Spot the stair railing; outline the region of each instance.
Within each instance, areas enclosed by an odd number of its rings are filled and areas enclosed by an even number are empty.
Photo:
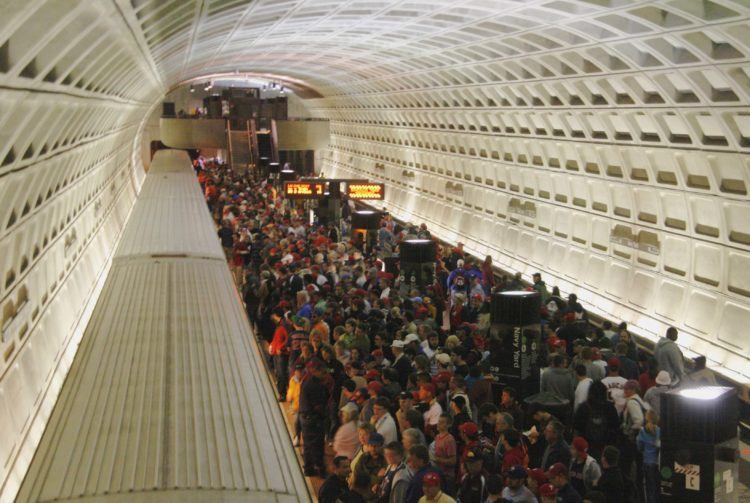
[[[227,137],[228,155],[228,163],[230,166],[230,168],[234,170],[234,164],[232,154],[233,148],[232,150],[231,131],[231,121],[228,119],[226,119],[226,129],[225,127]]]
[[[271,133],[270,137],[271,141],[271,154],[273,162],[279,162],[279,157],[277,145],[278,145],[278,136],[277,131],[276,120],[272,119],[271,122]]]

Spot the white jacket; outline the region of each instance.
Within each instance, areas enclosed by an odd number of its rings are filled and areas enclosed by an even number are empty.
[[[584,462],[583,475],[583,482],[587,490],[594,490],[594,484],[602,475],[601,469],[597,461],[592,456],[588,455]],[[569,473],[572,473],[572,468],[576,458],[573,458],[570,463],[569,468]]]
[[[624,434],[633,441],[645,423],[645,415],[646,411],[650,410],[650,407],[639,395],[635,394],[628,398],[626,404],[623,414],[622,427]]]
[[[384,438],[385,445],[398,440],[398,436],[396,424],[391,414],[386,412],[374,425],[377,432],[383,436]]]

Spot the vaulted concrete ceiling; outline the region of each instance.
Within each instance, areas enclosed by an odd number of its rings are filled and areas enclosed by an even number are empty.
[[[748,206],[750,131],[749,0],[516,0],[333,1],[317,0],[0,0],[0,329],[0,494],[11,494],[19,482],[74,353],[92,299],[141,182],[140,148],[144,122],[168,89],[186,80],[215,73],[249,72],[278,76],[317,90],[324,98],[306,100],[310,114],[331,119],[332,142],[323,167],[326,173],[363,175],[387,183],[387,207],[398,216],[428,223],[441,238],[461,240],[477,255],[489,254],[505,268],[527,274],[539,269],[565,292],[576,291],[592,311],[628,321],[635,332],[654,340],[671,323],[681,328],[684,349],[706,354],[714,367],[737,380],[750,379],[750,341],[742,335],[750,317],[750,217]]]

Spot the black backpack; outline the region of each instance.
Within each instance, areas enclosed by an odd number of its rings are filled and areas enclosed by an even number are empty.
[[[600,409],[591,409],[586,422],[585,438],[592,443],[603,443],[607,442],[610,435],[608,427],[606,413]]]

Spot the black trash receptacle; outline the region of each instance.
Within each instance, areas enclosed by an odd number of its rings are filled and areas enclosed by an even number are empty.
[[[523,401],[527,415],[527,423],[531,420],[530,415],[534,409],[542,408],[554,416],[567,426],[570,425],[571,417],[571,404],[569,400],[548,392],[542,392],[526,397]]]

